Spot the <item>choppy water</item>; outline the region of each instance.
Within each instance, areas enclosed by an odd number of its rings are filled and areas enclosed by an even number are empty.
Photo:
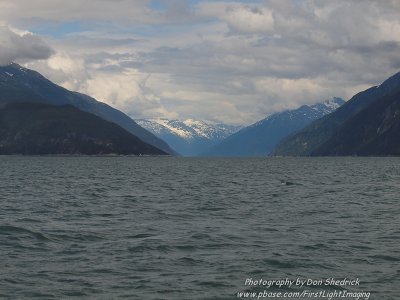
[[[320,279],[331,278],[359,278],[361,286],[321,288],[328,292],[334,289],[371,292],[370,299],[400,299],[400,158],[308,158],[216,159],[129,157],[0,157],[0,298],[13,299],[29,298],[48,299],[72,298],[99,299],[237,299],[240,291],[264,291],[264,287],[244,286],[247,278],[267,280],[305,278]],[[295,291],[299,288],[278,287],[274,285],[267,291]],[[310,287],[313,292],[322,287]]]

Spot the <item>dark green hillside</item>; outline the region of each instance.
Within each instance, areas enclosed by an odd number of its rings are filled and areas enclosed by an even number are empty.
[[[400,92],[381,98],[356,115],[339,128],[331,138],[312,153],[312,155],[321,156],[348,156],[352,155],[361,156],[400,156]]]
[[[166,153],[145,143],[116,124],[109,122],[89,113],[83,112],[70,105],[56,106],[44,104],[15,102],[0,104],[0,154],[22,154],[31,155],[54,154],[85,154],[90,155],[103,154],[162,155]]]
[[[47,79],[37,72],[24,68],[17,64],[13,63],[6,66],[0,66],[0,103],[9,102],[40,103],[54,105],[65,105],[69,104],[81,110],[95,115],[103,119],[116,124],[123,128],[143,141],[168,153],[173,154],[174,152],[166,143],[134,122],[131,118],[120,111],[104,103],[98,101],[86,95],[68,90],[55,84]]]

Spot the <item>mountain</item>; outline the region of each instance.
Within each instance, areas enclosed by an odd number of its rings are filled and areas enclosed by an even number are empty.
[[[22,102],[41,103],[55,105],[65,105],[69,104],[85,112],[91,113],[108,121],[115,123],[145,142],[154,146],[170,154],[175,152],[163,141],[137,124],[129,117],[120,111],[81,93],[73,92],[63,88],[53,83],[37,72],[24,68],[17,64],[13,63],[6,66],[0,66],[0,102]]]
[[[314,122],[299,132],[289,137],[280,143],[274,151],[274,155],[287,156],[333,155],[368,155],[372,153],[379,156],[379,152],[370,152],[363,148],[365,146],[372,147],[372,143],[378,143],[377,137],[372,136],[371,130],[377,130],[376,135],[383,129],[376,124],[384,125],[381,114],[387,114],[388,120],[395,121],[390,102],[395,100],[391,97],[396,97],[400,91],[400,73],[397,73],[378,86],[372,87],[355,95],[345,104],[333,113],[322,118]],[[376,109],[376,117],[371,117],[374,113],[372,109]],[[355,143],[360,143],[360,149],[353,145]],[[359,136],[357,139],[353,134],[356,132]],[[381,155],[387,155],[386,149]],[[355,139],[353,141],[349,140],[350,137]],[[376,145],[373,147],[383,147]],[[394,107],[397,105],[393,103]]]
[[[270,154],[279,141],[290,134],[303,128],[311,122],[324,116],[332,112],[346,102],[340,98],[334,98],[323,103],[319,103],[312,106],[304,105],[295,110],[289,110],[273,114],[266,118],[254,124],[244,128],[226,139],[212,148],[203,154],[206,156],[264,156]]]
[[[145,128],[164,140],[175,150],[179,153],[185,156],[193,156],[204,151],[221,141],[241,128],[240,126],[227,125],[223,124],[211,124],[198,120],[188,119],[184,121],[163,119],[149,120],[142,119],[135,121],[141,126]]]
[[[314,156],[400,156],[400,92],[385,96],[374,102],[345,123],[333,134],[329,140],[312,152]]]
[[[97,116],[80,110],[71,105],[64,105],[56,106],[47,104],[35,103],[12,102],[12,103],[0,103],[0,154],[17,154],[32,155],[55,154],[104,154],[165,155],[166,153],[151,145],[145,143],[124,129],[114,123],[106,121]]]

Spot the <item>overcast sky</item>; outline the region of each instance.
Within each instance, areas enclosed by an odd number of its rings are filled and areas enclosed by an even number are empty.
[[[273,112],[338,96],[348,99],[356,92],[378,83],[400,70],[400,1],[338,0],[333,1],[311,0],[230,1],[176,0],[155,1],[143,0],[0,0],[0,65],[15,61],[40,72],[53,81],[69,89],[83,92],[120,109],[135,118],[194,118],[236,124],[252,123]]]

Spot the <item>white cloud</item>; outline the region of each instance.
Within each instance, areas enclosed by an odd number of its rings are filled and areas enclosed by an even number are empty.
[[[7,20],[9,19],[26,24],[36,24],[44,21],[48,22],[73,21],[109,21],[138,22],[160,22],[155,18],[158,14],[148,8],[149,0],[120,0],[116,1],[100,0],[91,0],[87,1],[77,0],[37,0],[33,1],[29,0],[15,0],[7,2],[3,1],[0,4],[0,19]]]
[[[206,2],[198,6],[199,14],[206,17],[213,17],[225,22],[233,32],[242,33],[268,33],[272,31],[274,23],[272,12],[267,8],[256,5],[250,5],[225,2],[218,2],[214,3]]]
[[[117,1],[83,1],[40,0],[36,1],[16,0],[11,2],[0,2],[0,15],[7,23],[32,30],[39,26],[47,44],[51,45],[56,54],[46,61],[33,61],[29,65],[63,86],[86,93],[115,106],[136,117],[156,117],[197,118],[234,123],[251,123],[272,112],[322,100],[334,96],[348,97],[365,87],[379,83],[400,69],[400,5],[398,1],[320,1],[314,0],[296,1],[282,0],[248,1],[203,1],[192,7],[187,1],[172,1],[165,11],[152,10],[148,1],[121,0]],[[46,34],[46,30],[55,25],[71,21],[77,21],[83,28],[64,34]]]
[[[37,36],[31,33],[14,29],[9,27],[5,25],[0,25],[0,65],[5,65],[10,63],[14,61],[23,60],[25,61],[41,59],[47,59],[53,53],[52,49]]]

